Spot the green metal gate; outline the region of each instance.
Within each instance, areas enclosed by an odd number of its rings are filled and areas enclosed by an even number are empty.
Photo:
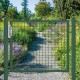
[[[10,25],[8,27],[8,21],[5,17],[4,22],[4,66],[4,80],[8,80],[8,72],[69,72],[69,63],[71,63],[69,59],[70,58],[69,49],[69,30],[70,29],[69,24],[69,20],[39,20],[23,21],[25,20],[20,21],[16,20],[17,21],[10,21]],[[72,80],[75,80],[75,52],[76,54],[75,47],[76,39],[75,36],[75,20],[73,17],[72,22],[72,69]],[[9,44],[10,46],[10,54],[8,54],[9,50],[8,49]],[[61,52],[61,49],[64,49],[64,52]],[[8,62],[8,55],[9,57],[10,62]],[[64,44],[66,45],[63,45]]]

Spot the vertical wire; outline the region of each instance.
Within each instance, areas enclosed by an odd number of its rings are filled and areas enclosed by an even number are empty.
[[[64,61],[66,61],[65,54],[67,54],[66,51],[67,50],[66,47],[67,44],[66,43],[67,38],[66,34],[67,36],[66,32],[67,33],[66,31],[67,27],[67,26],[68,25],[64,26],[64,43],[63,43],[65,46],[64,45],[65,53],[63,53],[64,55]],[[66,67],[66,63],[63,63],[63,68],[65,68]]]

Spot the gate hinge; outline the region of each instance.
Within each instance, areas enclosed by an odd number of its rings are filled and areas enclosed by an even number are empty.
[[[11,38],[12,34],[12,29],[11,25],[8,25],[8,38]]]

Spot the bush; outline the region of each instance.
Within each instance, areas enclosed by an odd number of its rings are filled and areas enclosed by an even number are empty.
[[[5,40],[2,39],[0,39],[0,43],[1,43]]]
[[[13,32],[13,41],[19,44],[24,45],[30,46],[30,45],[32,42],[32,40],[33,42],[36,37],[36,33],[33,29],[29,28],[25,29],[26,28],[19,28],[18,30]]]
[[[4,31],[3,32],[2,28],[0,28],[0,43],[4,42],[3,41],[3,37]]]
[[[4,56],[3,51],[0,51],[1,52],[3,53],[0,53],[0,74],[2,74],[4,70]]]
[[[41,32],[47,29],[48,27],[49,29],[49,24],[47,23],[39,23],[37,27],[37,31]]]

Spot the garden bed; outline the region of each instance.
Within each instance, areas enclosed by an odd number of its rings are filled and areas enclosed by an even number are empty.
[[[12,43],[13,47],[12,48],[13,62],[15,64],[20,60],[25,58],[27,55],[28,48],[29,48],[31,44],[36,38],[36,34],[35,30],[34,30],[31,28],[27,27],[26,29],[22,27],[21,27],[18,29],[13,31],[13,37],[12,35],[13,45]],[[3,34],[3,31],[0,31],[1,34],[0,35],[1,36],[0,39],[0,73],[1,75],[4,71],[4,42],[3,44],[4,39],[2,38]],[[8,56],[8,65],[10,65],[10,46],[9,48],[10,44],[9,42],[8,44],[8,53],[9,51]]]

